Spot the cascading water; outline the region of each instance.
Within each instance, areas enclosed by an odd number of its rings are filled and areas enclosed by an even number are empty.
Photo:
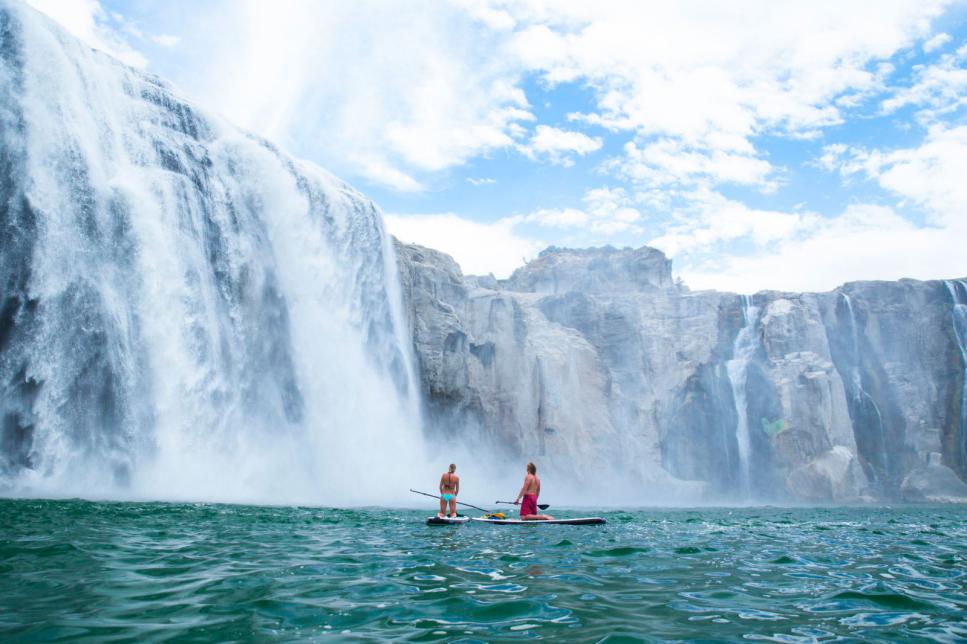
[[[951,297],[952,305],[952,323],[961,356],[963,368],[958,430],[959,438],[958,445],[960,453],[960,461],[963,467],[967,468],[967,283],[959,280],[954,281],[948,280],[944,283]]]
[[[424,462],[416,386],[392,250],[375,207],[346,185],[312,165],[290,159],[269,144],[199,112],[161,82],[86,47],[32,9],[0,0],[0,195],[3,242],[0,275],[0,489],[9,494],[59,494],[321,503],[384,501],[404,491]]]
[[[840,292],[848,313],[852,352],[850,358],[850,377],[851,401],[855,410],[853,424],[860,423],[865,416],[872,410],[875,423],[875,437],[879,444],[878,455],[880,461],[879,465],[885,470],[889,469],[889,456],[886,446],[886,438],[881,411],[872,396],[864,389],[860,367],[861,359],[858,337],[857,325],[851,299],[846,293]],[[874,469],[869,472],[875,477],[878,473]]]
[[[747,368],[758,347],[758,337],[756,331],[758,316],[758,307],[754,306],[752,297],[743,295],[742,300],[743,325],[734,341],[732,358],[725,363],[732,391],[737,417],[735,434],[739,460],[739,478],[740,492],[743,498],[747,498],[751,495],[750,480],[751,439],[748,420],[747,401]]]

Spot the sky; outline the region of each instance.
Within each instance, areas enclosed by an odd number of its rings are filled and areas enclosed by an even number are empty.
[[[692,289],[822,291],[852,280],[967,277],[967,3],[924,0],[667,2],[433,0],[400,2],[315,0],[29,0],[90,45],[171,81],[182,95],[238,125],[269,138],[294,155],[317,163],[355,186],[381,206],[388,230],[402,240],[451,253],[466,273],[505,277],[548,246],[657,247],[673,259],[673,272]]]

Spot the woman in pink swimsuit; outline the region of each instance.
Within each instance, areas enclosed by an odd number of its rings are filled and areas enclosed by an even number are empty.
[[[525,477],[523,485],[514,503],[520,505],[520,518],[523,520],[553,520],[552,516],[537,513],[538,510],[537,503],[540,492],[540,480],[536,474],[536,465],[532,462],[527,463],[527,473]]]

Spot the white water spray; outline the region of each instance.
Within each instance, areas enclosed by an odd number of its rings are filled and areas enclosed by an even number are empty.
[[[406,500],[406,490],[424,466],[416,383],[392,251],[376,208],[348,186],[314,166],[292,160],[268,144],[200,112],[159,82],[83,45],[31,9],[0,3],[5,37],[0,44],[0,104],[5,105],[4,151],[19,152],[4,180],[5,202],[22,204],[3,213],[5,225],[35,226],[37,233],[10,252],[30,278],[3,296],[18,307],[0,375],[16,384],[0,401],[6,440],[17,439],[20,459],[0,468],[0,480],[7,493],[341,504]],[[5,278],[16,268],[11,261],[0,266]]]
[[[882,416],[876,403],[870,395],[863,387],[859,363],[860,359],[860,353],[858,339],[857,326],[851,300],[847,294],[841,293],[849,315],[852,347],[851,376],[851,381],[853,386],[853,390],[852,394],[855,400],[865,400],[871,405],[876,415],[880,436],[883,432]]]
[[[967,283],[960,280],[948,280],[944,283],[951,297],[952,305],[952,321],[963,366],[961,400],[959,422],[959,446],[961,463],[967,465]]]
[[[875,401],[863,386],[860,365],[860,351],[858,337],[857,325],[851,299],[846,293],[841,292],[849,317],[852,351],[850,377],[852,388],[851,393],[854,403],[861,407],[865,403],[869,404],[874,412],[877,424],[876,429],[880,442],[880,452],[879,456],[882,467],[888,467],[889,457],[886,448],[886,440],[881,412]]]
[[[743,325],[735,339],[733,347],[733,357],[726,364],[727,371],[732,391],[737,417],[735,434],[739,459],[740,491],[743,498],[748,498],[750,494],[750,469],[751,443],[747,409],[747,368],[758,346],[758,340],[756,330],[759,308],[753,305],[752,297],[743,295],[742,300]]]

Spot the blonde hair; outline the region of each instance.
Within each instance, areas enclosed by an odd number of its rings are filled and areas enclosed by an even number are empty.
[[[449,472],[451,473],[455,472],[456,466],[455,464],[451,463],[449,466]]]
[[[527,466],[527,471],[532,474],[536,475],[536,471],[537,471],[536,465],[532,462],[528,462]]]

